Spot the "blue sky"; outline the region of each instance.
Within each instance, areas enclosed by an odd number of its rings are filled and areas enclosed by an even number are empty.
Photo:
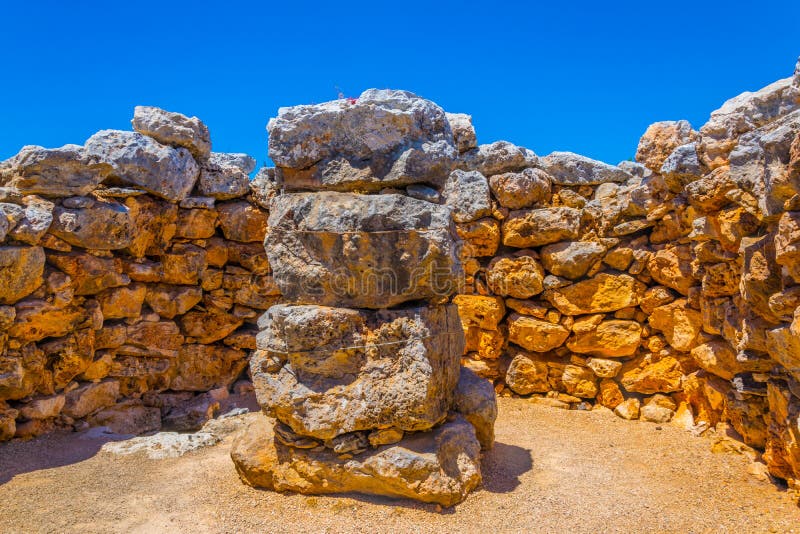
[[[62,0],[49,2],[7,1],[0,4],[3,22],[0,34],[0,160],[15,154],[25,143],[49,146],[83,142],[95,131],[106,128],[129,129],[134,105],[153,105],[199,117],[210,126],[214,150],[251,153],[260,163],[266,160],[266,122],[281,106],[334,100],[339,89],[351,97],[370,87],[403,88],[433,100],[449,111],[471,113],[481,143],[505,139],[545,154],[555,150],[570,150],[613,163],[633,157],[640,134],[654,121],[685,118],[698,128],[725,99],[791,75],[800,50],[800,1],[768,2],[644,2],[437,2],[284,1],[278,2],[83,2]]]

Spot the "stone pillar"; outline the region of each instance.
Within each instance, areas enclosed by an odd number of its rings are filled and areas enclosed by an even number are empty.
[[[496,402],[491,384],[459,366],[465,342],[456,305],[449,303],[464,276],[450,207],[437,202],[458,154],[450,125],[444,112],[435,104],[403,91],[369,90],[357,100],[340,100],[318,105],[283,108],[269,124],[269,152],[282,193],[272,201],[265,245],[275,280],[288,304],[274,305],[260,318],[257,348],[251,360],[251,373],[260,405],[266,415],[242,432],[231,453],[242,480],[254,486],[307,493],[357,492],[411,498],[449,506],[459,502],[480,483],[480,449],[492,447]]]

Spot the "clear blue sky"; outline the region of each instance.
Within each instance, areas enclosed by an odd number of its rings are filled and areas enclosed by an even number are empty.
[[[638,139],[651,121],[686,118],[697,128],[727,98],[791,75],[800,50],[800,0],[749,2],[718,1],[535,3],[407,1],[249,2],[100,2],[9,0],[0,5],[3,23],[0,38],[0,160],[13,155],[24,144],[51,146],[83,142],[95,131],[106,128],[129,129],[134,105],[153,105],[200,117],[210,126],[214,150],[248,152],[262,162],[266,159],[266,121],[282,106],[336,99],[338,86],[349,97],[371,87],[403,88],[435,101],[448,111],[472,113],[480,143],[505,139],[545,154],[555,150],[569,150],[614,163],[633,157]]]

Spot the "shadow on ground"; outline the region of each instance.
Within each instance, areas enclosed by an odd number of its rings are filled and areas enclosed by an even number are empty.
[[[533,465],[532,455],[530,450],[522,447],[496,442],[493,448],[485,454],[483,461],[483,488],[492,493],[507,493],[512,491],[520,485],[520,476],[532,469]]]
[[[101,432],[88,432],[81,435],[70,432],[57,432],[28,441],[17,440],[0,444],[0,485],[5,484],[18,475],[26,473],[60,467],[77,463],[84,461],[96,455],[105,443],[127,437],[114,434],[107,434]]]
[[[56,431],[27,441],[16,440],[0,443],[0,487],[18,475],[79,463],[94,457],[107,442],[128,440],[135,435],[116,434],[103,427],[95,427],[83,432]],[[249,412],[256,412],[260,409],[252,392],[242,395],[232,395],[221,403],[219,414],[226,414],[232,410],[242,408]],[[170,432],[170,428],[165,428],[161,431]],[[221,420],[223,415],[216,419]]]

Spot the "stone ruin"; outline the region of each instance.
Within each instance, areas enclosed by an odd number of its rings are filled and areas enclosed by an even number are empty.
[[[372,91],[362,94],[357,103],[341,100],[320,105],[283,108],[269,124],[269,154],[276,164],[275,181],[281,190],[272,203],[265,245],[275,281],[288,304],[274,305],[262,316],[250,370],[258,400],[266,414],[276,419],[272,429],[265,418],[252,425],[235,443],[231,455],[242,479],[253,486],[306,493],[363,492],[454,505],[480,483],[480,449],[492,447],[496,404],[493,386],[459,365],[465,342],[456,306],[448,302],[463,279],[458,238],[449,207],[432,202],[446,182],[457,153],[453,133],[442,109],[405,91]]]
[[[226,395],[255,386],[262,406],[278,421],[272,429],[266,417],[240,439],[234,456],[244,479],[254,485],[309,492],[359,490],[403,495],[445,503],[459,500],[479,479],[476,442],[490,446],[494,391],[565,409],[611,410],[621,418],[678,425],[699,434],[711,429],[737,436],[760,454],[770,474],[797,487],[800,471],[800,64],[792,76],[728,101],[698,130],[685,121],[659,122],[643,133],[634,161],[611,165],[565,151],[544,156],[503,141],[479,145],[468,115],[444,113],[434,104],[400,91],[368,91],[357,99],[284,109],[270,124],[270,153],[277,167],[262,169],[250,180],[256,162],[247,155],[211,153],[209,130],[198,119],[143,106],[135,111],[133,132],[101,130],[84,144],[51,149],[29,146],[0,165],[0,441],[26,439],[54,430],[103,426],[122,434],[197,428],[217,411]],[[396,470],[389,458],[414,466],[417,472]],[[462,370],[452,368],[452,353],[460,355]]]

